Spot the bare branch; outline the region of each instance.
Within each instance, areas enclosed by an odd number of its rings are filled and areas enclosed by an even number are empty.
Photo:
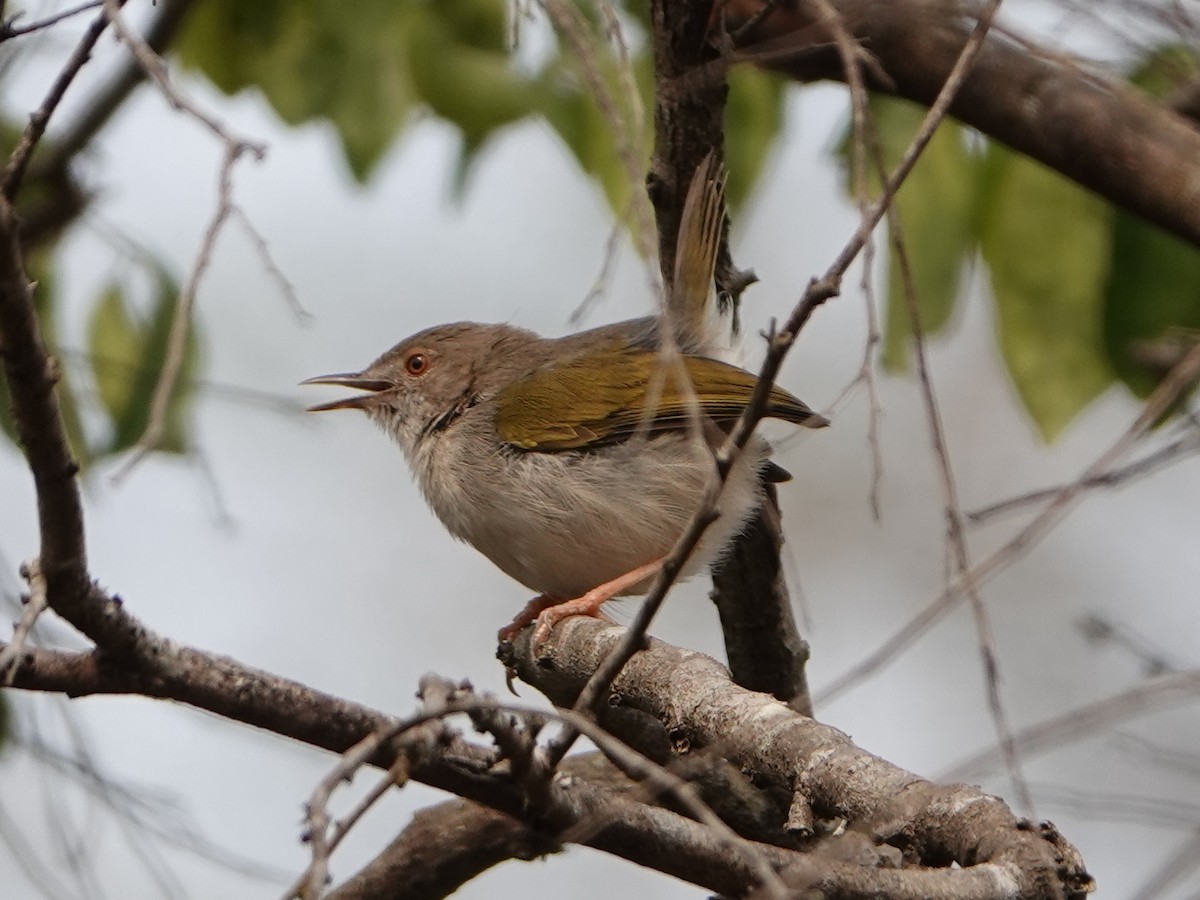
[[[8,198],[0,194],[0,354],[8,384],[15,428],[37,488],[41,546],[38,569],[45,578],[48,602],[66,619],[94,638],[99,634],[115,637],[105,620],[105,614],[88,604],[89,588],[81,502],[76,475],[79,469],[68,444],[61,413],[53,389],[59,378],[58,363],[47,354],[35,312],[33,288],[24,271],[18,239],[16,213]]]
[[[199,283],[211,262],[216,241],[234,209],[232,194],[232,171],[240,156],[246,149],[245,145],[234,143],[226,146],[226,153],[220,170],[217,205],[204,234],[199,251],[180,294],[174,313],[167,341],[166,354],[153,395],[145,429],[127,459],[112,477],[114,482],[120,482],[151,452],[156,449],[165,433],[167,417],[186,356],[188,336]]]
[[[1200,696],[1200,670],[1189,670],[1148,679],[1130,690],[1069,711],[1018,731],[1014,739],[1017,750],[1025,757],[1043,753],[1084,739],[1103,729],[1111,729],[1128,719],[1151,714],[1164,708],[1183,703],[1194,703]],[[989,749],[955,765],[943,777],[954,779],[978,779],[991,772],[1002,759],[997,749]]]
[[[425,701],[426,712],[434,717],[417,723],[402,722],[372,733],[343,753],[336,767],[320,781],[306,806],[305,840],[310,844],[312,859],[305,872],[283,895],[283,900],[315,900],[323,895],[329,879],[329,857],[362,816],[394,784],[403,785],[411,768],[428,759],[445,735],[445,726],[440,716],[452,711],[448,702],[451,696],[445,695],[436,704],[430,696]],[[331,833],[328,803],[333,793],[340,785],[347,782],[390,742],[397,757],[386,775],[356,806],[347,817],[333,824]]]
[[[1049,53],[994,37],[981,50],[979,60],[950,109],[951,115],[1195,244],[1200,244],[1200,135],[1184,118],[1156,105],[1130,87],[1083,72]],[[944,5],[910,0],[832,0],[853,36],[869,48],[887,76],[885,81],[868,72],[870,87],[926,104],[932,103],[951,72],[971,29],[967,17],[948,14]],[[844,78],[825,25],[802,4],[782,4],[738,42],[739,56],[802,81]],[[727,0],[723,7],[731,28],[736,29],[761,11],[763,0]]]
[[[421,713],[400,723],[393,718],[234,662],[173,644],[156,659],[156,671],[111,663],[97,653],[68,653],[34,649],[23,654],[13,683],[19,687],[80,695],[94,693],[132,693],[173,699],[341,753],[372,733],[399,733],[445,714],[448,710]],[[537,823],[556,834],[585,823],[601,823],[581,839],[591,846],[721,892],[735,894],[758,880],[753,868],[744,864],[745,852],[730,853],[726,843],[705,826],[672,812],[625,799],[576,775],[558,775],[545,787],[546,802],[538,807]],[[530,815],[529,796],[502,773],[491,774],[492,754],[454,739],[435,758],[414,766],[413,777],[427,784],[449,790],[522,820]],[[760,844],[745,853],[763,855],[777,871],[800,863],[802,858],[791,852]],[[370,764],[390,769],[401,752],[393,740],[378,745]]]
[[[239,223],[256,248],[262,265],[278,286],[294,317],[300,324],[307,324],[313,320],[313,315],[301,302],[295,287],[276,262],[265,237],[251,221],[246,213],[241,207],[233,206],[230,213]]]
[[[1024,528],[1009,541],[970,570],[971,578],[980,585],[1021,556],[1045,536],[1070,510],[1078,498],[1086,492],[1086,484],[1100,474],[1108,471],[1122,459],[1142,437],[1200,377],[1200,344],[1196,344],[1172,370],[1146,402],[1133,422],[1111,447],[1086,468],[1079,478],[1059,491],[1051,502]],[[891,661],[906,647],[935,623],[963,598],[965,587],[964,579],[960,577],[876,650],[826,688],[821,699],[831,699],[856,685]]]
[[[680,755],[712,747],[768,793],[781,798],[800,798],[820,817],[845,817],[854,829],[867,831],[875,840],[885,842],[903,832],[906,850],[917,859],[956,860],[969,872],[985,879],[989,866],[1001,867],[1026,879],[1032,896],[1042,877],[1052,879],[1067,895],[1090,889],[1091,882],[1074,850],[1048,825],[1039,833],[1016,819],[1000,801],[964,785],[938,787],[858,749],[841,732],[796,714],[773,699],[732,686],[724,669],[708,657],[651,641],[650,648],[632,658],[613,683],[614,707],[638,710],[656,717],[677,739]],[[593,672],[608,659],[621,638],[617,629],[592,620],[572,618],[559,625],[549,655],[536,660],[529,656],[527,635],[516,646],[512,660],[520,676],[560,704],[580,691]],[[882,896],[911,896],[912,883],[899,875],[933,875],[929,872],[871,873]],[[936,896],[950,886],[922,880],[918,882]],[[1021,888],[1012,888],[1011,896],[1023,896]]]
[[[31,164],[31,170],[37,177],[47,172],[61,171],[99,132],[130,95],[148,76],[136,58],[129,56],[115,74],[102,87],[90,94],[80,106],[76,118],[62,125],[51,144],[43,146]],[[156,0],[154,13],[144,33],[144,42],[156,53],[163,53],[177,33],[186,15],[195,4],[195,0]]]
[[[1170,464],[1200,451],[1200,432],[1189,425],[1186,433],[1146,456],[1124,466],[1096,474],[1078,482],[1079,487],[1088,490],[1099,488],[1117,488],[1135,479],[1149,475]],[[982,524],[993,518],[1014,512],[1022,508],[1051,500],[1065,489],[1060,485],[1030,492],[995,503],[967,514],[967,518],[974,524]]]
[[[0,43],[10,39],[43,30],[86,11],[97,8],[103,5],[104,0],[88,0],[75,6],[22,26],[14,25],[21,16],[21,12],[0,24]]]
[[[9,203],[15,198],[33,153],[44,133],[49,120],[71,84],[90,58],[92,50],[109,23],[106,13],[96,18],[88,28],[59,74],[41,106],[30,116],[30,120],[0,177],[0,193]],[[111,3],[116,0],[104,0]]]
[[[374,861],[326,896],[330,900],[430,900],[444,897],[486,870],[508,859],[530,859],[557,851],[557,846],[535,830],[504,814],[469,801],[454,799],[415,813],[411,822]],[[575,756],[564,762],[564,771],[571,772]]]
[[[121,480],[150,452],[156,448],[165,432],[166,418],[184,360],[192,314],[199,283],[210,262],[216,240],[234,210],[232,198],[232,170],[241,157],[248,154],[257,160],[264,159],[266,146],[235,135],[218,119],[205,111],[177,91],[171,83],[164,60],[123,20],[119,0],[104,0],[105,11],[120,37],[173,109],[185,113],[208,129],[226,148],[219,175],[218,202],[176,307],[169,334],[165,359],[152,399],[146,427],[127,461],[114,476],[114,480]]]
[[[0,647],[0,680],[6,686],[11,686],[18,659],[24,649],[37,619],[47,607],[47,594],[46,581],[36,560],[29,560],[22,567],[22,574],[30,586],[30,593],[24,600],[24,609],[15,627],[13,636],[9,643]]]

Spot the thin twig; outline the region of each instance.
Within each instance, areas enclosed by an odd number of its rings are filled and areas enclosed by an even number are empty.
[[[149,76],[134,56],[125,57],[103,84],[88,94],[74,109],[75,117],[60,125],[51,144],[43,145],[30,166],[32,178],[65,171],[68,163],[86,148],[133,92]],[[155,52],[162,53],[176,36],[188,12],[200,0],[156,0],[154,12],[145,26],[144,40]]]
[[[980,584],[1013,562],[1043,538],[1064,517],[1079,496],[1085,493],[1087,483],[1112,468],[1175,403],[1178,398],[1200,377],[1200,344],[1197,344],[1159,385],[1126,431],[1073,482],[1063,487],[1037,516],[1013,538],[970,570],[971,579]],[[963,598],[964,578],[959,578],[898,630],[877,649],[827,687],[819,699],[829,700],[847,691],[890,662],[913,641],[925,632]]]
[[[600,726],[590,716],[573,710],[555,709],[549,712],[527,708],[517,704],[499,703],[487,697],[477,698],[481,709],[525,718],[532,717],[539,723],[547,719],[555,720],[589,738],[608,759],[628,777],[646,789],[647,800],[665,794],[671,796],[691,815],[714,832],[715,838],[732,853],[742,856],[748,867],[755,872],[766,895],[777,900],[785,900],[789,895],[787,889],[770,863],[753,845],[746,842],[703,801],[693,784],[641,753]],[[558,836],[560,842],[581,843],[605,823],[584,819]],[[544,766],[552,761],[547,753],[542,760]]]
[[[89,0],[79,5],[22,26],[13,24],[21,17],[22,13],[18,13],[0,25],[0,43],[13,38],[25,35],[48,28],[78,14],[103,6],[104,0]]]
[[[1143,458],[1116,469],[1100,473],[1078,482],[1078,486],[1085,489],[1119,487],[1127,482],[1153,473],[1182,457],[1200,452],[1200,433],[1190,426],[1188,432]],[[966,518],[973,524],[982,524],[995,517],[1016,511],[1024,507],[1050,500],[1064,489],[1063,484],[1054,487],[1037,490],[1010,498],[966,514]]]
[[[783,900],[790,896],[788,889],[769,862],[749,843],[745,841],[702,800],[694,785],[623,742],[597,724],[589,717],[572,710],[555,709],[551,716],[580,731],[615,765],[632,778],[648,787],[655,794],[669,794],[693,816],[712,830],[719,841],[731,852],[741,854],[747,864],[758,876],[761,888],[767,897]],[[584,821],[562,834],[559,839],[568,843],[578,842],[593,824]],[[498,709],[515,711],[516,707],[501,704]]]
[[[46,579],[42,573],[38,560],[32,559],[23,564],[21,573],[28,583],[30,590],[20,617],[15,626],[12,638],[6,645],[0,646],[0,680],[6,686],[11,686],[19,660],[38,618],[48,605]]]
[[[232,198],[232,170],[245,147],[228,144],[219,175],[218,202],[204,235],[192,268],[182,288],[169,331],[164,361],[152,397],[146,426],[127,459],[112,477],[113,484],[120,483],[150,453],[156,449],[164,434],[170,406],[186,357],[187,344],[198,285],[211,262],[216,241],[234,209]]]
[[[260,161],[267,151],[265,145],[238,136],[228,129],[225,124],[183,95],[172,84],[167,67],[162,57],[149,46],[144,39],[129,26],[121,12],[124,0],[104,0],[105,13],[119,36],[145,71],[155,83],[166,101],[174,110],[187,114],[200,123],[229,148],[237,147],[236,156],[247,152]]]
[[[930,370],[916,289],[899,218],[894,204],[887,212],[892,245],[901,279],[913,339],[918,381],[941,485],[946,526],[947,555],[958,575],[963,578],[974,619],[990,714],[1015,792],[1025,814],[1034,817],[1033,799],[1017,755],[1007,713],[999,689],[999,662],[991,623],[979,584],[970,577],[970,557],[966,540],[962,511],[948,445]],[[979,26],[986,29],[993,21],[1002,0],[992,0],[979,14]],[[873,134],[872,148],[876,164],[882,177],[886,169],[877,132]]]
[[[394,783],[403,784],[403,774],[382,780],[349,815],[331,827],[328,804],[333,792],[373,759],[386,744],[420,726],[464,713],[475,718],[501,742],[505,738],[496,732],[495,714],[531,720],[536,726],[550,718],[581,732],[618,768],[647,789],[650,797],[668,793],[701,823],[713,831],[715,838],[732,854],[739,855],[758,878],[766,896],[780,900],[789,897],[787,889],[769,861],[750,843],[737,834],[702,800],[692,784],[647,757],[581,714],[564,710],[547,711],[510,703],[501,703],[488,696],[476,694],[469,688],[432,675],[422,678],[423,709],[420,713],[372,734],[344,753],[335,767],[319,783],[307,804],[306,837],[312,848],[312,860],[300,878],[284,893],[283,900],[301,897],[310,900],[320,897],[328,883],[329,857],[364,812]],[[562,842],[582,843],[604,825],[604,821],[583,819],[558,836]],[[525,764],[508,754],[514,769]],[[417,743],[428,743],[440,734],[440,730]],[[530,744],[521,750],[529,755],[534,747]],[[396,763],[403,763],[407,758],[401,754]],[[505,742],[510,752],[513,748],[511,742]]]
[[[631,189],[630,229],[639,252],[649,269],[649,281],[655,296],[661,296],[661,282],[653,266],[655,233],[653,212],[648,199],[641,188],[644,153],[635,142],[644,139],[644,118],[636,83],[628,73],[621,79],[634,122],[627,122],[620,110],[617,99],[607,86],[595,53],[588,40],[588,23],[576,6],[561,0],[539,0],[555,29],[570,45],[596,102],[614,135],[618,156],[622,163]],[[606,18],[606,26],[622,57],[626,71],[631,69],[617,18]]]
[[[592,286],[569,317],[569,324],[573,327],[579,326],[591,310],[592,306],[608,292],[616,262],[622,228],[619,221],[614,223],[606,240],[600,268]]]
[[[230,209],[230,215],[239,223],[259,254],[261,264],[276,283],[280,291],[298,323],[306,325],[313,321],[314,316],[301,302],[295,287],[276,262],[265,237],[251,221],[243,208],[235,205]]]
[[[123,20],[119,0],[105,0],[105,10],[119,36],[156,85],[171,107],[190,116],[199,122],[224,144],[225,151],[218,179],[218,203],[202,240],[200,249],[179,297],[169,333],[165,359],[152,399],[146,426],[129,458],[112,478],[118,483],[149,453],[156,448],[165,432],[167,414],[185,358],[193,308],[199,283],[210,262],[216,239],[234,211],[232,196],[232,170],[244,153],[260,161],[265,155],[265,146],[235,135],[219,120],[178,92],[171,83],[164,60]]]
[[[311,849],[311,860],[304,872],[283,895],[283,900],[299,897],[305,900],[315,900],[322,895],[329,881],[329,861],[333,852],[370,807],[393,785],[406,783],[410,766],[409,754],[422,744],[431,745],[440,741],[445,730],[442,721],[446,716],[462,711],[458,698],[449,692],[432,702],[427,698],[418,714],[376,730],[342,753],[337,765],[318,783],[306,805],[305,838]],[[359,770],[371,762],[385,746],[400,736],[405,736],[405,748],[397,753],[386,777],[376,784],[343,820],[331,824],[328,805],[334,791],[343,783],[348,783]],[[437,722],[432,731],[414,734],[415,729]],[[432,677],[427,675],[422,681],[423,689]]]
[[[92,50],[109,23],[109,14],[105,12],[97,17],[89,26],[56,79],[41,106],[33,113],[0,178],[0,193],[10,201],[14,199],[34,151],[43,135],[50,119],[69,87],[91,56]],[[104,0],[107,9],[108,4],[118,7],[125,0]]]
[[[737,454],[743,449],[766,410],[770,392],[789,348],[816,308],[838,293],[841,278],[864,246],[935,131],[961,87],[986,33],[986,28],[977,28],[968,39],[951,73],[902,158],[886,182],[880,195],[838,256],[820,279],[812,280],[782,329],[769,335],[767,352],[755,389],[743,413],[717,453],[717,466],[701,503],[664,562],[660,571],[621,641],[590,678],[573,707],[578,712],[593,713],[616,676],[643,643],[650,624],[687,559],[716,514],[715,503]],[[555,763],[564,756],[577,737],[568,732],[549,749]]]
[[[1170,660],[1165,650],[1154,641],[1139,634],[1132,628],[1093,611],[1084,615],[1075,624],[1084,639],[1096,647],[1110,644],[1127,653],[1138,663],[1146,676],[1154,676],[1183,670],[1188,667]]]
[[[869,210],[869,202],[865,146],[870,119],[868,96],[861,68],[863,49],[850,34],[839,12],[829,0],[809,0],[825,19],[831,30],[842,64],[851,98],[852,122],[852,178],[861,217],[867,217]],[[867,314],[867,334],[860,368],[852,384],[865,383],[868,395],[868,420],[867,441],[871,459],[871,476],[868,500],[874,520],[878,522],[881,516],[880,495],[883,476],[883,464],[879,433],[882,411],[875,368],[877,352],[881,339],[877,308],[872,281],[874,266],[874,241],[869,239],[864,247],[861,284]],[[880,166],[880,179],[886,178],[886,171]]]
[[[311,862],[300,878],[281,896],[286,900],[298,897],[314,900],[322,895],[330,881],[329,864],[331,855],[361,816],[395,781],[390,772],[367,796],[368,803],[364,806],[361,802],[349,819],[334,823],[331,835],[328,805],[334,791],[343,783],[348,783],[359,769],[366,765],[384,743],[399,733],[401,726],[371,734],[342,755],[336,767],[320,781],[306,805],[305,838],[311,849]]]

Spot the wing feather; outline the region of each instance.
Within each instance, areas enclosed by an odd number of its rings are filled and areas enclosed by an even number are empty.
[[[502,440],[524,450],[552,451],[578,449],[626,440],[641,429],[660,430],[685,427],[692,412],[693,397],[700,413],[724,427],[732,426],[750,400],[757,377],[729,364],[703,357],[683,356],[683,368],[692,386],[690,392],[657,352],[629,347],[625,342],[613,340],[537,370],[507,386],[498,396],[497,429]],[[766,415],[809,427],[823,427],[829,422],[791,394],[776,386],[771,392]],[[616,356],[622,364],[611,365]]]

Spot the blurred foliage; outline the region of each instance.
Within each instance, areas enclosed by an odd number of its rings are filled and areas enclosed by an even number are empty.
[[[86,352],[74,355],[59,343],[56,310],[60,305],[51,251],[43,249],[27,251],[26,266],[31,279],[37,283],[34,297],[46,345],[58,361],[60,373],[56,392],[68,439],[83,472],[98,460],[132,448],[146,427],[153,392],[165,361],[170,325],[179,301],[179,285],[161,268],[152,264],[153,295],[148,316],[140,317],[132,313],[123,287],[111,283],[91,305],[92,310]],[[191,329],[177,387],[169,405],[164,436],[157,449],[161,452],[186,453],[190,448],[188,431],[191,402],[198,365],[198,335]],[[16,437],[5,380],[0,378],[0,430],[15,443]],[[82,358],[82,366],[63,365],[78,355]]]
[[[1112,207],[1043,166],[992,142],[987,147],[983,180],[985,196],[979,221],[980,249],[989,271],[996,308],[1001,353],[1025,406],[1045,439],[1056,437],[1072,418],[1111,383],[1113,377],[1105,355],[1101,337],[1103,293],[1108,274]]]
[[[93,308],[88,331],[87,357],[100,402],[111,423],[108,436],[93,452],[97,455],[115,454],[134,446],[147,427],[153,396],[167,357],[169,336],[180,297],[179,286],[163,269],[153,271],[154,290],[149,314],[140,319],[132,313],[124,289],[116,282],[107,286]],[[197,364],[197,338],[195,330],[190,329],[183,362],[167,412],[163,436],[157,448],[160,452],[183,453],[188,449],[187,418]]]
[[[979,156],[968,149],[963,126],[949,120],[939,128],[895,197],[894,218],[899,224],[923,332],[934,335],[948,324],[966,267],[979,244],[975,226],[981,197]],[[863,157],[870,196],[877,196],[881,188],[877,158],[890,170],[897,164],[926,111],[914,104],[874,96],[868,106],[878,136],[879,154],[869,151]],[[901,267],[895,263],[888,267],[887,317],[884,334],[883,363],[895,372],[907,368],[909,339],[912,328]],[[847,191],[856,195],[852,135],[848,129],[837,149],[846,177]]]
[[[179,285],[160,262],[141,250],[121,262],[130,275],[145,275],[151,286],[145,319],[132,312],[123,285],[110,283],[92,303],[88,345],[83,354],[61,345],[58,312],[63,306],[56,272],[58,240],[86,209],[90,196],[67,169],[48,171],[32,164],[15,200],[20,222],[19,234],[27,274],[35,286],[34,299],[44,343],[58,364],[59,376],[56,393],[68,439],[83,472],[99,459],[130,449],[139,440],[148,420],[151,398],[165,360],[168,332],[179,301]],[[191,330],[177,389],[168,407],[165,434],[157,449],[163,452],[185,453],[189,450],[188,425],[199,337]],[[0,378],[0,430],[10,441],[17,442],[6,379]],[[21,130],[9,122],[0,122],[0,152],[12,152]]]
[[[625,216],[633,188],[618,151],[618,138],[627,140],[644,164],[650,149],[646,134],[617,135],[595,96],[584,65],[570,47],[560,42],[516,60],[510,48],[509,4],[504,0],[365,0],[350,7],[330,0],[206,0],[192,13],[177,49],[180,58],[228,94],[256,88],[287,123],[325,120],[335,128],[353,177],[365,183],[401,131],[422,114],[432,114],[456,126],[462,137],[458,167],[461,179],[480,149],[507,125],[537,116],[549,124],[583,169],[602,189],[616,215]],[[784,93],[780,79],[743,67],[731,79],[727,152],[731,171],[727,193],[734,206],[752,190],[781,123]],[[626,122],[644,121],[648,131],[652,106],[651,61],[644,37],[645,3],[632,3],[622,13],[638,97],[631,99],[618,61],[598,27],[587,34],[594,69],[604,84],[605,104]],[[580,7],[585,19],[595,15],[591,5]]]
[[[195,6],[173,51],[226,94],[256,89],[286,123],[328,122],[338,137],[350,173],[365,183],[406,127],[431,114],[455,126],[461,136],[457,165],[459,189],[480,151],[507,126],[536,117],[548,125],[623,219],[634,189],[618,141],[646,161],[652,103],[645,3],[619,4],[638,97],[633,97],[593,5],[580,4],[590,59],[582,62],[568,41],[531,31],[535,46],[513,53],[508,0],[363,0],[351,7],[328,0],[208,0]],[[895,200],[923,331],[935,335],[951,324],[964,279],[981,261],[995,300],[999,349],[1023,403],[1041,434],[1051,440],[1097,395],[1117,379],[1142,396],[1155,386],[1174,342],[1200,328],[1200,253],[1188,244],[1107,205],[1039,165],[948,121],[940,128]],[[92,303],[84,365],[65,369],[59,394],[69,435],[83,466],[128,448],[143,430],[178,297],[177,286],[159,262],[140,260],[154,288],[136,304],[125,284],[109,284]],[[742,65],[731,72],[726,141],[730,203],[735,206],[752,192],[782,126],[785,82]],[[28,179],[17,200],[28,228],[26,254],[48,345],[59,354],[55,324],[58,301],[52,261],[57,239],[86,206],[88,196],[67,170]],[[1167,46],[1150,53],[1130,74],[1131,83],[1154,96],[1166,96],[1200,72],[1192,50]],[[913,333],[902,273],[891,250],[882,362],[893,371],[906,368]],[[898,99],[874,97],[869,105],[885,165],[894,166],[925,112]],[[187,452],[190,390],[197,364],[194,337],[169,417],[164,451]],[[613,112],[625,122],[642,122],[641,134],[617,134],[610,123]],[[874,151],[867,151],[868,192],[879,192]],[[6,397],[0,396],[0,429],[13,436]],[[11,148],[19,129],[0,122],[0,143]],[[852,153],[848,134],[838,150],[848,172]],[[604,83],[604,104],[593,95],[592,80]]]
[[[1109,204],[1039,164],[948,121],[942,124],[896,197],[896,211],[924,333],[937,334],[951,321],[964,273],[982,259],[995,303],[998,343],[1006,367],[1033,423],[1046,440],[1054,439],[1088,403],[1117,380],[1144,397],[1166,372],[1160,362],[1181,338],[1200,329],[1200,250]],[[883,363],[894,372],[906,368],[913,333],[900,266],[893,247],[889,255]],[[877,96],[869,102],[881,154],[889,170],[898,162],[926,111],[905,101]],[[1194,52],[1171,46],[1151,53],[1130,75],[1130,82],[1156,96],[1165,96],[1200,71]],[[851,134],[848,127],[837,149],[853,195]],[[868,153],[868,191],[877,196],[880,183],[873,155]]]

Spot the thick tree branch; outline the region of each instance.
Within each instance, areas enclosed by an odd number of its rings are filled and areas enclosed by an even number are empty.
[[[81,501],[76,476],[79,467],[69,447],[54,388],[59,376],[58,364],[50,357],[43,342],[34,304],[34,286],[26,276],[19,247],[16,213],[8,198],[0,195],[0,358],[9,387],[14,424],[37,488],[39,525],[41,534],[40,569],[46,580],[48,601],[70,621],[87,632],[92,620],[84,610],[89,590]]]
[[[801,714],[811,716],[813,712],[806,674],[810,646],[800,635],[793,614],[782,566],[783,537],[779,522],[779,513],[773,486],[766,486],[768,497],[764,510],[758,514],[712,571],[713,587],[711,597],[719,612],[728,663],[734,681],[747,689],[771,694]]]
[[[1092,883],[1074,849],[1047,824],[1037,828],[1017,819],[1001,801],[966,785],[937,786],[856,748],[843,733],[798,715],[767,696],[744,691],[729,682],[726,670],[708,657],[653,642],[650,650],[637,654],[614,681],[610,705],[648,712],[669,729],[680,755],[706,750],[719,754],[748,775],[755,784],[793,810],[788,819],[801,823],[810,819],[804,809],[821,818],[844,817],[851,828],[867,831],[873,838],[901,846],[908,859],[939,867],[953,860],[969,870],[987,862],[1016,880],[1012,896],[1075,896],[1091,889]],[[558,705],[568,705],[619,638],[619,631],[601,623],[576,618],[560,624],[547,655],[531,660],[526,642],[517,644],[512,661],[520,677],[544,692]]]
[[[1173,110],[1157,106],[1128,86],[1109,81],[993,34],[989,37],[949,112],[955,117],[1185,239],[1200,246],[1200,133]],[[927,105],[936,97],[968,38],[973,23],[954,5],[914,0],[831,0],[847,27],[879,64],[864,71],[871,87]],[[803,81],[844,78],[830,28],[808,3],[778,3],[744,34],[737,30],[763,9],[763,0],[728,0],[723,7],[727,28],[738,37],[739,56]]]
[[[724,112],[728,88],[718,51],[706,38],[710,20],[709,5],[657,0],[651,4],[655,74],[655,151],[646,183],[656,213],[660,265],[668,298],[675,268],[679,227],[690,180],[711,151],[719,161],[724,149]],[[768,691],[808,715],[812,710],[805,674],[809,647],[799,634],[781,567],[778,506],[771,495],[766,506],[713,569],[713,599],[719,611],[728,659],[736,682],[752,689]],[[731,299],[735,305],[742,291],[754,280],[753,273],[738,271],[731,261],[726,220],[719,248],[715,278],[719,298]],[[693,77],[707,66],[711,77]]]
[[[486,870],[508,859],[530,860],[561,850],[557,843],[517,819],[467,800],[455,799],[416,812],[410,824],[373,861],[327,896],[329,900],[423,900],[443,897]],[[606,785],[614,794],[631,796],[638,788],[597,751],[569,756],[559,769],[566,774],[584,778],[597,785]]]
[[[553,846],[546,838],[507,815],[466,800],[456,799],[417,812],[410,823],[379,856],[327,896],[328,900],[433,900],[446,896],[488,869],[508,859],[530,859],[553,851]]]
[[[737,894],[757,881],[744,853],[731,853],[723,840],[706,827],[678,814],[615,795],[607,783],[596,783],[575,773],[558,773],[550,784],[534,816],[525,790],[494,765],[491,753],[456,739],[436,758],[413,760],[412,778],[477,801],[524,822],[549,839],[570,829],[581,827],[579,842],[722,893]],[[174,700],[339,753],[370,735],[396,728],[398,719],[223,658],[154,638],[162,649],[160,671],[152,672],[105,659],[101,653],[64,653],[28,647],[21,653],[14,674],[13,686],[80,696],[92,694],[136,694]],[[780,871],[803,864],[803,858],[789,850],[747,842],[746,848]],[[370,762],[385,769],[394,765],[403,746],[399,738],[385,746]]]
[[[771,698],[737,689],[714,661],[656,643],[651,652],[639,654],[618,680],[617,689],[626,704],[655,711],[672,725],[677,744],[692,751],[715,745],[770,792],[805,790],[826,809],[852,819],[851,835],[870,829],[873,839],[887,838],[911,857],[943,865],[960,853],[970,865],[962,870],[880,870],[876,853],[863,865],[859,840],[819,844],[809,856],[762,843],[752,845],[752,854],[769,861],[791,888],[819,888],[827,897],[966,898],[1077,896],[1091,885],[1074,851],[1049,825],[1037,829],[1019,824],[999,801],[966,787],[939,788],[854,748],[843,734],[793,713]],[[485,804],[520,820],[548,839],[576,828],[582,843],[723,893],[737,896],[757,881],[744,853],[730,853],[726,842],[706,827],[669,810],[646,806],[576,773],[560,772],[549,786],[533,820],[525,791],[495,766],[491,753],[455,738],[434,759],[413,759],[413,778]],[[395,719],[219,657],[174,646],[175,663],[155,675],[104,662],[97,653],[73,654],[31,649],[22,653],[14,678],[16,686],[79,695],[89,693],[138,693],[175,699],[329,749],[345,749],[370,734],[396,727]],[[569,681],[578,690],[588,673],[574,665],[566,676],[558,669],[566,661],[598,663],[611,648],[613,635],[601,623],[575,618],[559,626],[547,687],[558,694]],[[404,746],[398,738],[377,755],[374,764],[391,768]],[[527,659],[522,669],[537,670]]]

